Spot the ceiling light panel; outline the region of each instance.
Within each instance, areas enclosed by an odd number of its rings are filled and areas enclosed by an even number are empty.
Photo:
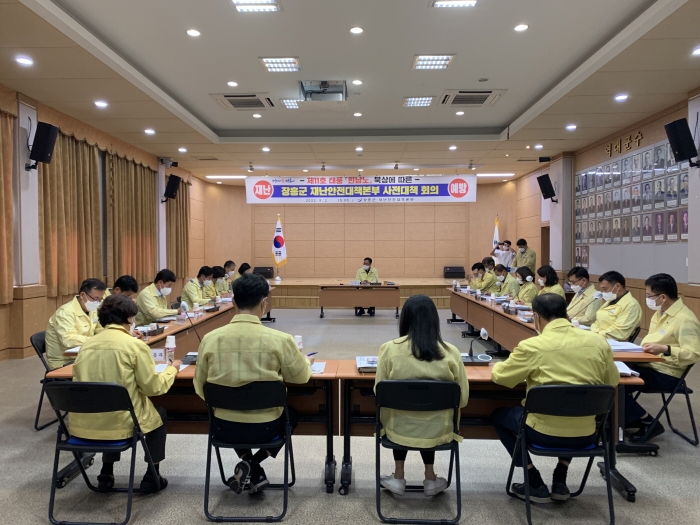
[[[297,72],[301,70],[300,61],[298,57],[290,57],[286,58],[259,58],[264,67],[270,72]]]
[[[473,7],[477,5],[477,0],[431,0],[430,6],[436,8],[456,8]]]
[[[278,0],[232,0],[235,7],[238,12],[276,12],[280,10],[280,5]]]
[[[412,68],[419,70],[446,69],[451,65],[455,55],[416,55],[414,58]]]
[[[405,97],[403,100],[403,107],[429,107],[432,103],[435,97]]]
[[[301,100],[291,99],[281,99],[282,104],[288,109],[298,109],[298,102],[301,102]]]

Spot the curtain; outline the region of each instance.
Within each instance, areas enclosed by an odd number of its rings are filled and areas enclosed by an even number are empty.
[[[106,198],[107,233],[107,280],[110,285],[119,277],[126,274],[131,275],[140,283],[151,282],[157,270],[157,173],[149,168],[108,153],[105,158],[106,182],[105,192]]]
[[[14,270],[13,265],[13,191],[12,183],[14,136],[15,117],[7,113],[0,111],[0,304],[10,304],[13,299]]]
[[[100,206],[100,192],[99,153],[98,148],[59,133],[50,165],[39,163],[40,223],[40,243],[45,283],[50,297],[71,295],[76,293],[82,280],[93,277],[103,279],[102,258],[102,236]]]
[[[189,191],[189,184],[183,180],[180,185],[176,198],[168,200],[166,205],[167,241],[167,261],[168,269],[174,272],[178,278],[184,278],[188,275],[189,257],[190,200]]]

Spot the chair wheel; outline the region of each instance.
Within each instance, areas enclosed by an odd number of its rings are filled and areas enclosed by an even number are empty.
[[[333,484],[327,484],[326,487],[326,493],[331,494],[333,493]]]
[[[345,485],[341,485],[338,491],[340,495],[344,496],[348,495],[349,487]]]
[[[652,457],[657,457],[658,455],[658,451],[654,450],[655,451],[649,451],[649,455]]]
[[[60,489],[64,488],[66,485],[66,481],[64,480],[59,480],[61,481],[57,482],[57,488]]]
[[[447,321],[447,324],[452,324],[452,322],[449,318]]]
[[[93,465],[94,463],[94,459],[91,459],[86,466],[89,467]]]

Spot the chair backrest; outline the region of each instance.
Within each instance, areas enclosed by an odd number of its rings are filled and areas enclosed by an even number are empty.
[[[526,400],[525,411],[529,413],[563,417],[582,417],[603,415],[609,413],[613,406],[615,398],[615,388],[609,385],[547,385],[535,387],[529,390]]]
[[[638,326],[633,332],[629,339],[628,338],[628,342],[633,343],[634,343],[639,335],[641,330],[641,326]]]
[[[232,387],[208,383],[204,385],[205,402],[210,410],[219,409],[244,411],[253,410],[260,410],[281,407],[286,407],[287,399],[286,387],[282,381],[262,381],[260,382],[252,382],[246,385],[238,387]]]
[[[105,413],[119,411],[129,411],[133,413],[133,406],[127,390],[124,386],[114,383],[68,382],[49,382],[45,388],[46,394],[53,409],[58,412],[83,413]]]
[[[51,371],[44,355],[46,352],[46,332],[42,331],[34,334],[30,336],[30,342],[35,351],[40,359],[42,363],[45,367],[47,372]]]
[[[384,408],[408,411],[435,411],[459,408],[460,394],[460,388],[457,383],[450,381],[416,380],[387,380],[379,382],[376,386],[376,405],[378,409]]]

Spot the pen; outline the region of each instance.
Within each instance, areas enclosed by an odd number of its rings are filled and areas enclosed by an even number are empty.
[[[315,355],[319,352],[312,352],[312,353],[305,355],[308,357],[310,357]]]

